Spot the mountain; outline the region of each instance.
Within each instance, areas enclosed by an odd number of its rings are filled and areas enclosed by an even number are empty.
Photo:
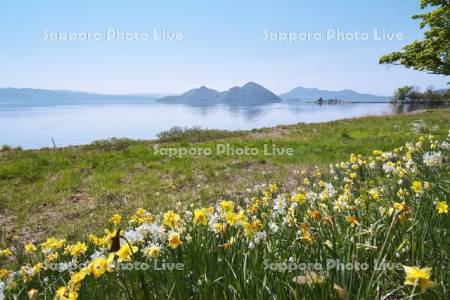
[[[286,93],[279,95],[284,100],[295,100],[312,101],[317,100],[321,97],[325,99],[335,99],[351,101],[360,102],[388,102],[392,99],[389,97],[375,95],[359,93],[349,89],[346,89],[338,91],[321,90],[316,88],[311,88],[297,87]]]
[[[435,92],[441,95],[443,95],[447,93],[449,93],[450,89],[443,88],[444,89],[442,89],[435,90]]]
[[[159,99],[156,101],[175,103],[203,104],[207,103],[208,104],[218,103],[219,98],[221,93],[213,89],[210,89],[204,86],[200,87],[201,88],[192,89],[180,95],[176,96],[170,96]]]
[[[35,106],[68,105],[91,104],[128,103],[140,103],[153,101],[160,97],[155,97],[140,95],[109,95],[77,91],[57,90],[34,89],[30,88],[0,88],[0,107]]]
[[[170,96],[156,100],[161,102],[195,104],[218,104],[241,105],[252,105],[274,103],[280,102],[281,100],[278,96],[262,86],[253,82],[249,82],[241,87],[233,87],[226,91],[220,92],[203,86],[199,88],[190,90],[178,96]]]
[[[247,82],[244,86],[240,87],[234,87],[222,93],[219,101],[224,103],[235,104],[249,104],[270,103],[274,103],[282,101],[278,96],[273,93],[260,85],[253,82]]]

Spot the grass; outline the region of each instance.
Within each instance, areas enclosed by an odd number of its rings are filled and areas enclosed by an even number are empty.
[[[239,180],[217,183],[221,189],[234,191],[233,195],[214,199],[202,194],[202,184],[198,189],[198,195],[180,199],[177,189],[184,181],[172,185],[170,194],[175,198],[164,211],[162,204],[151,208],[154,213],[140,207],[127,219],[105,207],[104,231],[75,240],[50,237],[43,243],[23,245],[23,241],[14,238],[0,245],[0,298],[13,299],[240,299],[418,299],[449,299],[450,269],[449,244],[450,216],[448,210],[450,164],[450,137],[446,112],[433,112],[411,121],[410,116],[349,121],[340,139],[363,140],[360,132],[352,127],[354,121],[360,126],[369,121],[385,126],[402,123],[400,139],[409,137],[408,143],[385,151],[378,150],[390,143],[387,136],[377,145],[371,144],[367,155],[348,153],[343,161],[314,169],[280,175],[268,172],[280,166],[288,167],[289,163],[279,157],[267,158],[261,171],[264,176],[259,182],[270,183],[251,186],[241,194],[237,188]],[[133,182],[138,175],[130,176],[123,162],[117,172],[106,172],[97,178],[96,186],[111,192],[123,192],[121,185]],[[255,146],[269,136],[279,144],[283,139],[276,140],[277,128],[240,137]],[[83,177],[71,168],[65,168],[67,174],[56,189],[79,189],[79,182],[72,182],[66,178]],[[185,179],[197,183],[196,173],[189,170],[193,159],[184,158],[177,165]],[[101,150],[111,164],[111,153],[131,151],[140,144],[133,141],[130,145]],[[255,171],[248,162],[239,161],[240,177],[246,178],[244,172],[250,172],[251,180]],[[217,171],[220,159],[210,156],[211,172],[227,172],[227,168]],[[64,228],[71,226],[77,216],[67,217]],[[158,183],[159,178],[146,178],[146,186]],[[203,147],[212,146],[220,142],[207,140],[202,143]],[[322,125],[306,126],[317,133]],[[341,122],[335,122],[331,128],[343,129]],[[274,183],[293,183],[291,188]],[[85,234],[89,228],[83,227],[78,231]],[[83,199],[82,192],[71,197]],[[303,141],[306,145],[311,138],[303,136]],[[109,143],[121,145],[122,141],[116,140]],[[285,128],[288,133],[297,126]],[[298,171],[300,158],[295,159]],[[306,160],[299,166],[309,166]]]
[[[129,217],[139,206],[154,212],[171,207],[176,203],[207,202],[218,199],[231,198],[244,198],[250,194],[246,190],[260,183],[276,182],[285,187],[295,186],[298,182],[297,170],[316,166],[325,167],[330,163],[346,159],[350,153],[368,154],[374,149],[388,150],[415,139],[418,134],[431,132],[438,137],[447,136],[450,117],[450,109],[442,109],[413,114],[353,119],[317,124],[300,124],[238,132],[190,130],[179,129],[163,133],[160,140],[151,141],[113,140],[96,142],[91,145],[32,151],[11,151],[7,148],[0,153],[0,242],[10,239],[15,235],[24,240],[39,240],[48,235],[64,236],[74,240],[89,231],[98,232],[112,212],[118,212]],[[218,144],[228,144],[232,147],[254,147],[260,150],[258,155],[230,156],[222,155],[170,157],[155,154],[154,147],[181,148],[193,147],[215,149]],[[262,155],[264,144],[293,149],[295,155],[269,156]],[[413,123],[422,125],[413,127]]]

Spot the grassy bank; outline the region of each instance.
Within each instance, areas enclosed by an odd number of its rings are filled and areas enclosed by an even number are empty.
[[[20,240],[10,240],[0,246],[0,299],[52,299],[61,300],[94,299],[322,299],[449,299],[450,259],[448,250],[450,221],[448,208],[450,139],[447,118],[442,111],[419,116],[428,121],[411,122],[410,117],[367,119],[301,127],[317,131],[320,126],[339,129],[347,122],[347,132],[335,140],[337,147],[345,147],[341,139],[354,139],[358,130],[352,126],[383,124],[410,126],[398,139],[409,138],[404,145],[383,151],[378,149],[389,144],[391,136],[386,136],[379,145],[364,145],[373,149],[366,155],[347,153],[347,159],[325,167],[325,163],[332,155],[322,159],[322,166],[315,170],[295,172],[310,161],[291,156],[292,161],[274,157],[263,163],[261,157],[249,162],[236,175],[246,179],[248,184],[258,177],[253,174],[259,171],[265,176],[256,182],[270,183],[251,186],[239,195],[239,177],[218,183],[204,180],[208,184],[235,194],[223,195],[215,199],[208,195],[202,195],[202,185],[198,186],[199,194],[184,198],[168,199],[160,206],[139,208],[127,219],[105,207],[103,212],[92,216],[104,216],[102,231],[97,231],[73,241],[73,236],[86,234],[90,228],[82,227],[69,239],[49,237],[43,243],[31,243],[32,237],[23,245]],[[280,133],[272,130],[254,133],[209,132],[174,130],[164,136],[172,142],[194,135],[201,145],[214,147],[219,141],[202,140],[201,135],[228,136],[225,140],[243,143],[245,139],[257,148],[269,134],[279,143],[288,143],[289,138],[273,136]],[[144,147],[138,143],[124,140],[90,145],[91,150],[109,154]],[[60,230],[78,224],[71,219],[66,219]],[[177,197],[177,185],[173,185],[167,192]],[[303,142],[311,147],[313,137],[307,135]],[[254,170],[252,164],[263,164],[267,169]],[[218,164],[219,159],[210,156],[211,164]],[[125,182],[122,177],[119,184],[130,184],[134,177]],[[291,145],[301,148],[291,136]],[[292,183],[291,187],[272,183]],[[427,133],[415,137],[417,131]],[[161,210],[162,205],[170,205],[167,209]],[[135,203],[131,197],[125,203]],[[291,126],[287,132],[299,126]]]
[[[139,207],[144,207],[152,213],[172,206],[176,203],[204,203],[221,199],[241,199],[251,194],[246,190],[258,184],[274,182],[287,188],[296,186],[301,178],[297,172],[301,169],[311,169],[313,165],[326,166],[330,163],[346,159],[350,153],[368,154],[374,149],[388,150],[415,139],[418,134],[432,132],[437,138],[447,136],[450,110],[446,109],[407,115],[359,118],[319,124],[302,124],[241,132],[195,132],[163,136],[165,142],[157,141],[140,142],[123,140],[96,143],[86,146],[30,151],[3,151],[0,155],[0,214],[1,242],[16,235],[25,240],[38,240],[48,235],[64,236],[70,239],[79,237],[89,231],[98,231],[112,212],[119,212],[128,217]],[[164,148],[187,148],[191,147],[216,149],[218,144],[228,144],[232,147],[253,147],[259,149],[259,154],[239,156],[219,155],[197,156],[171,157],[155,154],[154,145]],[[292,148],[295,155],[264,155],[263,150],[265,143],[270,149],[274,145],[281,148]],[[420,121],[422,125],[412,125]]]

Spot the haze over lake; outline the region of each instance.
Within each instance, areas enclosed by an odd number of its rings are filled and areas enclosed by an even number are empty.
[[[204,128],[234,130],[267,127],[286,124],[322,122],[355,117],[396,113],[398,109],[387,103],[372,103],[329,105],[320,106],[312,103],[289,103],[283,102],[259,106],[230,106],[224,105],[202,106],[162,103],[112,104],[100,104],[35,107],[0,107],[0,143],[30,149],[45,147],[51,147],[53,137],[57,146],[87,144],[95,140],[117,137],[125,137],[135,139],[151,139],[156,137],[157,133],[175,126],[200,126]],[[405,107],[401,109],[413,110],[417,108]]]

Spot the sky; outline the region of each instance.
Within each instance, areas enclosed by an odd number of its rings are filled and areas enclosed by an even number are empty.
[[[284,93],[297,86],[335,90],[348,89],[381,95],[391,95],[397,87],[405,85],[441,88],[446,87],[447,77],[410,70],[400,66],[379,65],[378,60],[381,55],[400,49],[405,45],[424,36],[416,21],[410,18],[420,10],[418,0],[403,1],[381,0],[376,1],[332,0],[322,1],[314,0],[256,0],[186,1],[178,0],[86,1],[45,1],[1,0],[0,8],[0,87],[6,87],[78,90],[114,94],[143,93],[179,93],[203,85],[219,90],[254,81],[277,93]],[[290,34],[291,40],[281,40]]]

